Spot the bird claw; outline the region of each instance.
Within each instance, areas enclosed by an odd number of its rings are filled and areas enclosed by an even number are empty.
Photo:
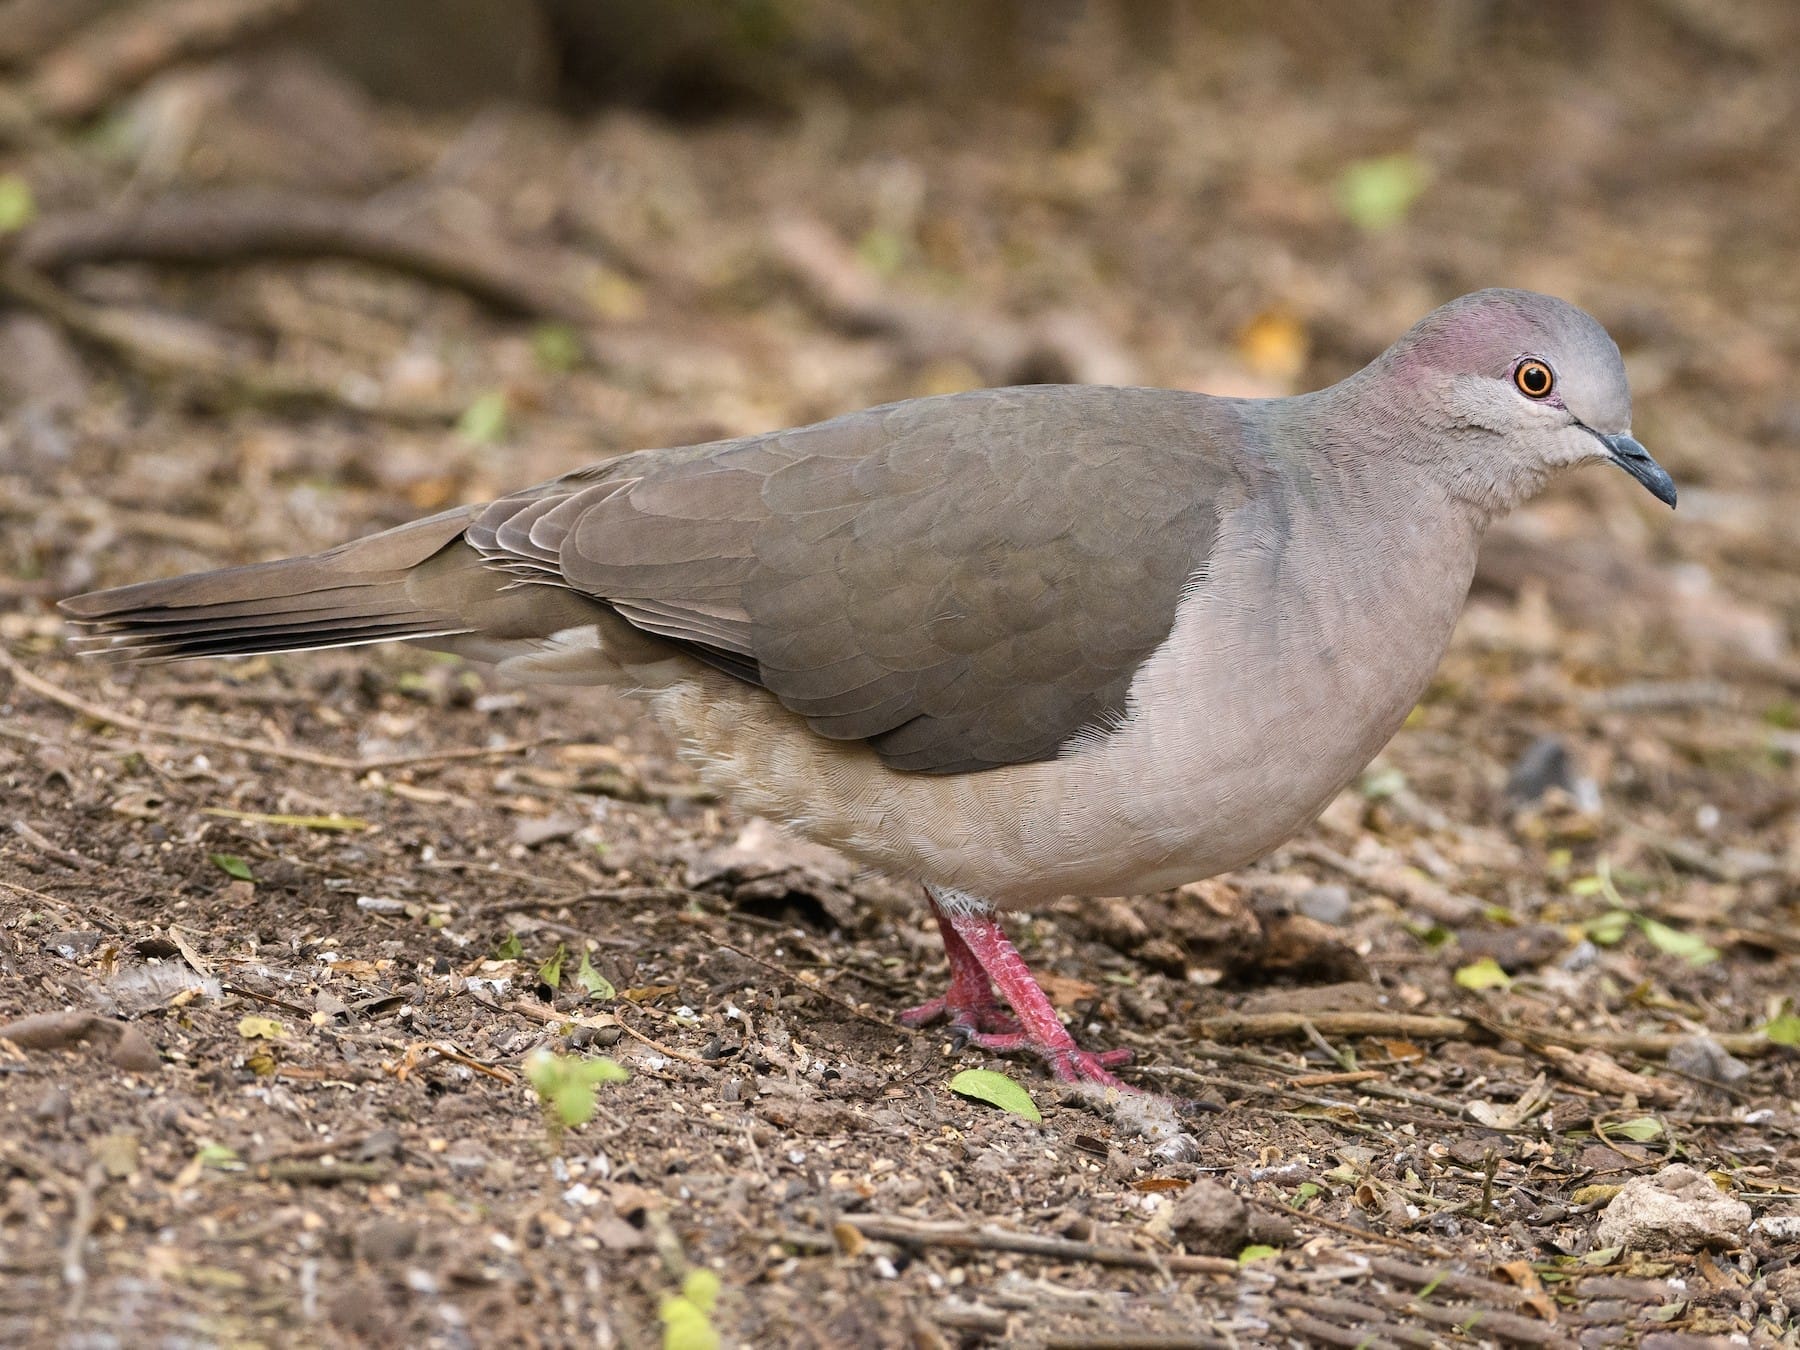
[[[896,1017],[901,1024],[915,1029],[926,1026],[941,1018],[949,1018],[952,1040],[958,1049],[969,1043],[981,1043],[979,1038],[992,1035],[1007,1036],[1021,1034],[1017,1019],[1005,1011],[991,995],[984,1000],[955,1001],[947,994],[900,1012]]]

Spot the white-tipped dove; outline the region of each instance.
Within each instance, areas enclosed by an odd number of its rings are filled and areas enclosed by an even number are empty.
[[[63,602],[94,648],[129,659],[163,660],[407,641],[489,662],[524,681],[616,685],[642,693],[710,783],[742,806],[888,873],[922,882],[948,950],[948,992],[902,1017],[914,1025],[942,1016],[981,1047],[1039,1052],[1059,1078],[1110,1084],[1123,1055],[1079,1050],[996,921],[995,910],[1065,895],[1150,893],[1250,863],[1309,823],[1399,728],[1439,663],[1468,590],[1483,529],[1566,467],[1610,461],[1672,506],[1676,487],[1631,435],[1629,393],[1619,351],[1596,320],[1562,301],[1518,290],[1483,290],[1436,309],[1371,364],[1333,387],[1297,397],[1244,401],[1152,388],[1033,386],[910,400],[776,433],[618,457],[482,506],[460,508],[315,555],[124,587]]]

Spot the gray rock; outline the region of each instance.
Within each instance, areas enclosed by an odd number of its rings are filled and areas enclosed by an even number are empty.
[[[1652,1176],[1634,1178],[1621,1189],[1601,1215],[1595,1238],[1600,1246],[1691,1252],[1708,1248],[1731,1248],[1744,1243],[1752,1216],[1748,1205],[1720,1191],[1706,1175],[1684,1164],[1672,1164]]]

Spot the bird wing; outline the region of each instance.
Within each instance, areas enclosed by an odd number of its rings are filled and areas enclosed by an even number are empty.
[[[1168,636],[1185,589],[1206,568],[1223,513],[1245,488],[1229,454],[1231,404],[1168,391],[1036,385],[912,400],[768,435],[626,456],[491,504],[464,536],[491,564],[601,600],[630,624],[768,691],[826,738],[867,741],[892,769],[951,774],[1049,758],[1079,733],[1121,721],[1134,672]]]

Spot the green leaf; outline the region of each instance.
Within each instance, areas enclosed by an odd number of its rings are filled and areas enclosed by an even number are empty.
[[[1682,959],[1695,966],[1706,965],[1719,959],[1721,953],[1697,935],[1682,932],[1647,916],[1637,915],[1637,922],[1649,941],[1664,953]]]
[[[533,330],[531,341],[534,356],[541,369],[553,374],[565,374],[576,368],[581,362],[584,352],[581,336],[567,323],[546,323]]]
[[[947,1084],[951,1091],[964,1097],[985,1102],[1012,1114],[1034,1121],[1042,1121],[1041,1112],[1027,1091],[1007,1076],[995,1071],[980,1069],[969,1069],[958,1073]]]
[[[537,973],[539,981],[552,989],[559,988],[562,977],[562,967],[567,954],[566,945],[559,942],[553,954],[539,965]]]
[[[584,949],[580,964],[574,976],[575,984],[586,991],[590,998],[598,1000],[609,1000],[615,997],[616,993],[615,987],[592,966],[589,953]]]
[[[201,1166],[218,1170],[242,1170],[244,1165],[238,1153],[227,1145],[213,1143],[204,1145],[196,1152],[195,1159]]]
[[[235,879],[254,883],[253,874],[247,862],[237,855],[225,853],[214,853],[208,855],[209,860],[222,871]]]
[[[877,227],[866,232],[858,242],[856,252],[861,261],[872,271],[884,277],[892,277],[901,269],[907,254],[907,244],[897,232]]]
[[[523,1066],[526,1077],[555,1121],[565,1128],[583,1124],[592,1118],[597,1108],[597,1089],[599,1085],[626,1081],[630,1075],[621,1065],[607,1057],[585,1058],[559,1055],[540,1048],[527,1057]]]
[[[718,1276],[711,1270],[703,1267],[692,1269],[683,1282],[682,1296],[708,1315],[715,1310],[721,1287]]]
[[[1302,1208],[1313,1198],[1323,1192],[1324,1187],[1314,1181],[1306,1181],[1301,1184],[1289,1201],[1290,1207],[1297,1210]]]
[[[1458,986],[1472,990],[1502,989],[1509,988],[1512,982],[1511,978],[1493,957],[1484,957],[1455,970],[1454,981]]]
[[[462,439],[472,444],[490,444],[498,442],[506,435],[509,410],[507,396],[503,390],[490,390],[479,395],[468,405],[458,422],[457,430]]]
[[[1624,1122],[1618,1125],[1605,1127],[1607,1136],[1618,1135],[1635,1142],[1646,1143],[1651,1142],[1662,1137],[1665,1131],[1663,1123],[1654,1117],[1642,1116]]]
[[[1580,1264],[1589,1266],[1602,1267],[1610,1265],[1618,1258],[1624,1249],[1620,1246],[1612,1246],[1593,1250],[1577,1258]]]
[[[1586,937],[1600,946],[1612,946],[1621,941],[1630,929],[1633,917],[1630,911],[1614,908],[1589,921],[1585,926]]]
[[[1774,1044],[1793,1047],[1800,1046],[1800,1016],[1790,1012],[1781,1014],[1770,1021],[1762,1030],[1766,1038]]]
[[[663,1350],[719,1350],[721,1340],[706,1311],[686,1297],[678,1296],[664,1298],[658,1315],[664,1325]]]
[[[1279,1255],[1279,1248],[1263,1244],[1251,1244],[1242,1249],[1238,1255],[1237,1260],[1240,1266],[1245,1266],[1257,1261],[1269,1259]]]
[[[21,176],[14,174],[0,174],[0,236],[16,232],[31,222],[36,214],[35,200],[29,183]]]
[[[501,960],[516,960],[522,957],[523,953],[522,944],[517,932],[510,932],[495,948],[493,954],[494,959]]]
[[[1356,161],[1343,170],[1336,185],[1336,198],[1341,213],[1357,228],[1370,232],[1388,229],[1402,221],[1427,184],[1428,175],[1424,165],[1415,155],[1403,152]]]
[[[1361,775],[1358,786],[1360,792],[1367,800],[1376,801],[1394,796],[1406,788],[1407,780],[1401,771],[1389,765],[1382,764],[1370,768]]]

